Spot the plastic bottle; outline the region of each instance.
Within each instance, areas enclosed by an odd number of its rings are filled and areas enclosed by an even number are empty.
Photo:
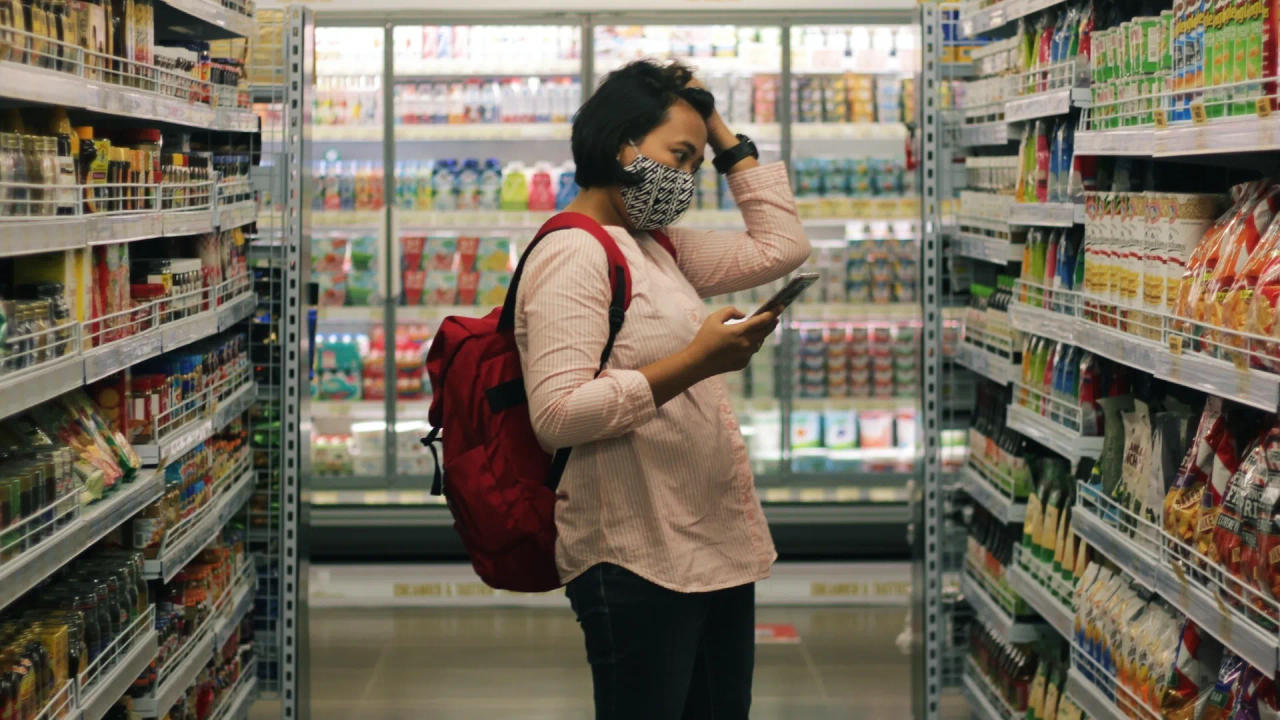
[[[546,167],[538,167],[533,174],[528,196],[528,209],[532,211],[551,211],[555,209],[555,194],[552,187],[550,173]]]
[[[433,204],[436,210],[449,211],[457,209],[457,204],[455,190],[455,178],[453,169],[455,164],[454,160],[443,160],[437,164],[432,175]]]
[[[533,108],[534,122],[543,123],[550,122],[552,118],[552,105],[553,101],[552,96],[555,90],[554,84],[546,82],[541,82],[533,90]]]
[[[433,203],[433,162],[425,161],[416,167],[416,196],[413,202],[413,208],[420,210],[431,210]]]
[[[457,172],[455,185],[457,190],[456,203],[458,210],[473,210],[477,208],[480,176],[480,168],[479,161],[473,158],[469,158],[464,161],[462,168]]]
[[[558,182],[559,186],[556,197],[556,211],[564,210],[577,196],[579,188],[575,180],[575,174],[573,168],[566,168],[560,173]]]
[[[485,161],[484,166],[480,174],[478,186],[477,207],[483,210],[499,210],[501,187],[502,189],[502,170],[499,161],[495,158],[490,158]]]
[[[513,162],[504,169],[502,179],[502,187],[500,195],[500,208],[505,211],[525,211],[528,207],[529,193],[528,182],[523,165],[517,162]]]

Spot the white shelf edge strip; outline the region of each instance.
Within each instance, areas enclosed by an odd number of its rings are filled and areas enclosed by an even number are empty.
[[[1015,565],[1009,569],[1011,587],[1044,619],[1065,639],[1070,639],[1074,629],[1074,615],[1069,609],[1055,598],[1050,591],[1032,577],[1024,567]]]

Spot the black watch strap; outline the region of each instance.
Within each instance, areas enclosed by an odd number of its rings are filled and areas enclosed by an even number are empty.
[[[719,173],[725,174],[735,165],[744,158],[749,157],[758,159],[759,153],[753,141],[744,134],[736,134],[739,143],[716,154],[713,164]]]

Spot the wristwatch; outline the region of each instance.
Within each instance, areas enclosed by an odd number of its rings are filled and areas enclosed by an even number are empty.
[[[759,152],[753,141],[745,135],[737,134],[738,144],[717,153],[713,161],[714,166],[719,173],[725,174],[735,165],[745,157],[759,158]]]

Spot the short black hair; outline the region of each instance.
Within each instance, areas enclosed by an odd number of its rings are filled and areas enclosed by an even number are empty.
[[[640,180],[624,170],[618,159],[619,150],[627,141],[638,141],[663,122],[671,105],[679,99],[685,100],[706,119],[714,110],[714,97],[704,89],[687,87],[694,74],[689,68],[677,62],[662,64],[649,60],[638,60],[608,74],[598,88],[577,112],[572,126],[571,147],[576,169],[576,183],[583,188],[635,184]]]

